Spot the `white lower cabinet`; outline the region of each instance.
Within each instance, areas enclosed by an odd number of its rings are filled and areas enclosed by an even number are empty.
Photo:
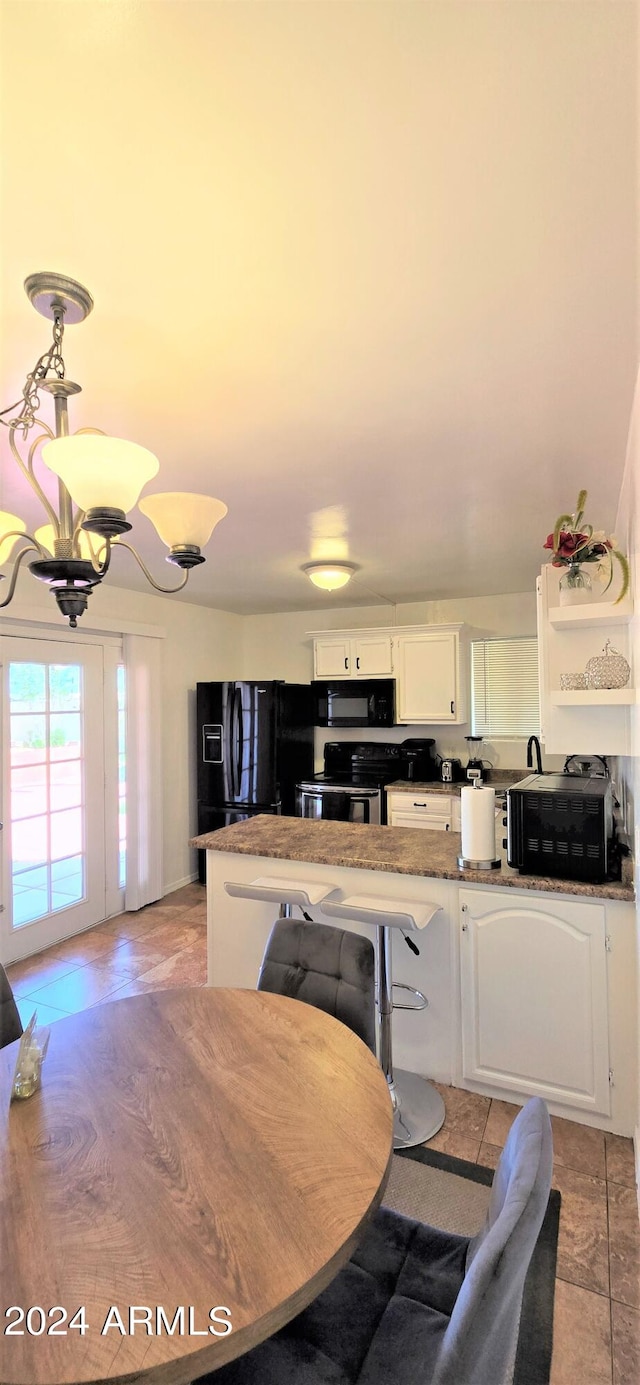
[[[547,898],[524,898],[511,890],[487,891],[462,888],[459,893],[462,1030],[462,1078],[523,1094],[538,1095],[549,1101],[607,1116],[611,1111],[607,1000],[607,962],[604,905]]]

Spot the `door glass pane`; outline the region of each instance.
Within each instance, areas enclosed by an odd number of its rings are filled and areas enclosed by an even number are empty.
[[[27,663],[12,663],[10,669],[10,699],[12,711],[18,713],[44,711],[46,703],[46,668],[45,664]]]
[[[14,875],[29,869],[35,864],[46,862],[48,854],[48,820],[46,815],[17,821],[12,827],[12,848],[13,870]]]
[[[65,908],[71,904],[80,901],[84,894],[84,869],[83,858],[80,854],[63,860],[53,862],[51,868],[52,900],[52,909]]]
[[[78,666],[70,665],[49,665],[49,674],[50,709],[54,712],[61,711],[80,711],[80,670]]]
[[[9,667],[11,854],[14,929],[84,899],[86,888],[86,865],[84,836],[83,673],[81,664],[54,664],[12,661]]]
[[[47,724],[45,715],[35,715],[11,714],[10,720],[11,726],[11,766],[16,766],[43,763],[46,759],[46,734]]]
[[[81,718],[79,714],[73,713],[50,714],[50,759],[64,759],[79,758],[81,754]]]
[[[13,821],[47,812],[47,789],[46,766],[43,764],[14,769],[11,778],[11,813]]]
[[[79,807],[50,814],[50,855],[52,861],[58,861],[73,854],[81,854],[83,842],[82,811]]]
[[[65,808],[79,807],[82,803],[82,765],[80,759],[64,761],[52,761],[50,768],[50,805],[53,812]]]

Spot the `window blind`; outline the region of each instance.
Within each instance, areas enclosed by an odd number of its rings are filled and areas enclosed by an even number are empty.
[[[512,738],[523,737],[540,733],[537,638],[532,637],[493,639],[472,642],[472,730],[474,734],[489,738],[501,737]]]

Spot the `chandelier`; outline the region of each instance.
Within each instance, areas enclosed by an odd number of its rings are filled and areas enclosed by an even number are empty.
[[[0,411],[0,421],[8,428],[10,449],[17,464],[42,506],[48,521],[29,535],[21,518],[0,509],[0,567],[7,562],[20,542],[6,596],[0,603],[0,610],[12,602],[22,561],[30,554],[35,555],[28,565],[32,575],[49,586],[61,611],[73,629],[86,609],[90,594],[108,573],[113,548],[129,550],[153,588],[168,595],[185,588],[191,568],[205,561],[202,551],[217,523],[227,514],[227,505],[214,497],[178,492],[147,495],[139,502],[140,491],[160,470],[156,457],[144,447],[105,434],[98,428],[83,428],[69,434],[68,399],[82,389],[66,377],[62,349],[65,326],[84,321],[94,306],[88,290],[70,278],[44,271],[27,277],[24,287],[34,308],[53,323],[53,340],[26,378],[21,400]],[[133,528],[127,516],[138,502],[140,511],[150,519],[168,550],[166,559],[183,571],[179,585],[169,588],[158,584],[135,549],[122,536]],[[34,470],[38,448],[41,462],[58,477],[58,507],[53,507]],[[55,432],[37,415],[42,390],[54,397]]]

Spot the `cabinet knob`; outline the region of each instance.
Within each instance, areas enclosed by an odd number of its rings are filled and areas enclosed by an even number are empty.
[[[348,657],[345,656],[344,662],[345,668],[345,670],[348,670]]]
[[[464,912],[468,912],[468,905],[464,903],[461,906],[461,910],[464,914]]]
[[[455,715],[455,704],[453,700],[451,700],[450,707],[452,716]]]
[[[467,932],[468,930],[468,925],[467,923],[463,923],[462,926],[462,930],[463,932]]]

